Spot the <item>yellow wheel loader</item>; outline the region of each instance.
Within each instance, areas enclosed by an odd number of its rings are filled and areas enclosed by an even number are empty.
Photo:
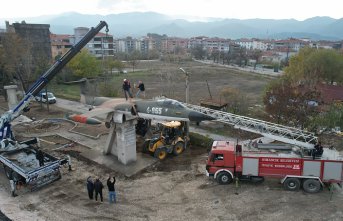
[[[177,156],[183,152],[186,148],[187,142],[188,144],[189,138],[185,134],[184,128],[185,124],[178,121],[170,121],[172,122],[161,123],[162,126],[158,134],[154,135],[151,139],[146,139],[143,145],[143,152],[148,152],[158,159],[163,160],[167,157],[167,155],[172,153]]]

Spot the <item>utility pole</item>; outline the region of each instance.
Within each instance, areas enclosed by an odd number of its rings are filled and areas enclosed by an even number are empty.
[[[186,102],[188,105],[189,101],[189,72],[186,72],[182,67],[178,68],[185,74],[186,88]],[[189,121],[187,121],[186,124],[186,135],[188,139],[189,137]],[[187,141],[189,140],[186,140],[185,143],[186,147],[187,145]]]
[[[190,73],[186,72],[182,67],[180,68],[179,69],[184,72],[185,76],[186,86],[186,103],[189,103],[189,74]]]

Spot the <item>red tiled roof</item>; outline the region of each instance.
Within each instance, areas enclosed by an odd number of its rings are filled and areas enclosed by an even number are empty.
[[[113,36],[108,34],[106,35],[106,33],[99,32],[96,36],[97,37],[107,37],[105,36],[110,37],[111,37]]]

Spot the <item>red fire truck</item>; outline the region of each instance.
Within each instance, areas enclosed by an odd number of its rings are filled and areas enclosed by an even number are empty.
[[[281,178],[281,182],[286,190],[297,191],[302,187],[305,192],[312,193],[319,192],[325,184],[329,184],[336,183],[340,185],[343,180],[343,159],[336,150],[328,148],[324,148],[322,155],[315,157],[311,156],[310,150],[299,148],[294,148],[288,151],[273,151],[259,150],[255,148],[243,149],[241,145],[237,145],[233,142],[223,141],[214,141],[206,164],[206,172],[208,176],[212,176],[221,184],[230,184],[234,179],[245,180],[249,180],[254,182],[263,181],[265,177]]]

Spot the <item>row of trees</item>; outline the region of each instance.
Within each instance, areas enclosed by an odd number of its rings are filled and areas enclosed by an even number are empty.
[[[338,104],[326,104],[322,102],[321,94],[318,88],[319,84],[343,84],[343,56],[340,52],[330,49],[319,49],[305,48],[300,50],[299,54],[290,58],[289,66],[285,68],[285,74],[280,78],[270,83],[266,89],[264,97],[264,103],[267,111],[274,121],[287,125],[291,122],[293,126],[304,128],[315,128],[319,126],[323,126],[332,128],[338,126],[343,127],[343,108]]]
[[[231,46],[229,51],[227,52],[217,50],[213,50],[210,54],[200,45],[197,46],[191,49],[191,53],[194,58],[200,60],[206,59],[210,59],[214,62],[225,64],[236,64],[239,66],[246,66],[248,63],[249,59],[254,60],[255,60],[254,67],[255,70],[257,64],[260,62],[262,55],[262,51],[257,49],[251,50],[247,50],[246,48],[237,46]]]

